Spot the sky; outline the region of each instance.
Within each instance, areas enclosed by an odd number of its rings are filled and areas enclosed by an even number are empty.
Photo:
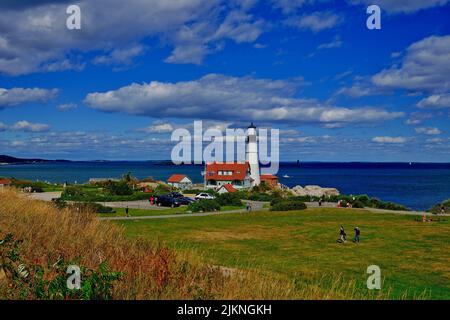
[[[202,120],[204,128],[245,128],[253,121],[258,128],[280,129],[280,160],[321,161],[359,161],[450,162],[450,0],[193,0],[126,0],[73,1],[69,0],[1,0],[0,5],[0,153],[20,157],[80,160],[137,160],[170,159],[172,147],[171,134],[176,127],[192,130],[194,120]],[[81,30],[69,30],[65,24],[69,16],[66,12],[69,5],[78,5],[81,11]],[[368,30],[367,25],[367,6],[377,4],[381,9],[381,29]]]

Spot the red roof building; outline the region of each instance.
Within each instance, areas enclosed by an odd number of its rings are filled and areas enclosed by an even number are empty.
[[[206,165],[205,176],[205,188],[219,188],[224,185],[228,184],[235,188],[243,188],[250,187],[250,167],[247,162],[243,163],[224,163],[214,162]]]
[[[217,191],[219,194],[226,193],[232,193],[237,192],[237,188],[236,190],[231,184],[225,184],[221,186]]]
[[[173,174],[173,175],[169,177],[167,181],[170,186],[181,189],[185,189],[190,187],[192,186],[192,182],[190,178],[183,174]]]
[[[11,180],[7,179],[0,179],[0,186],[7,186],[11,185]]]
[[[270,174],[260,175],[261,182],[262,182],[268,185],[268,186],[275,187],[278,185],[278,177],[274,175]]]

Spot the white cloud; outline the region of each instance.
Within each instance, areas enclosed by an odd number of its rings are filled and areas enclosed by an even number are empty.
[[[440,138],[429,138],[431,139],[427,139],[426,142],[429,143],[441,143],[445,141],[444,139]]]
[[[423,9],[431,8],[437,6],[442,6],[448,3],[450,0],[349,0],[355,4],[361,4],[370,5],[374,4],[378,5],[385,11],[392,13],[413,13]]]
[[[50,89],[52,90],[37,88],[12,88],[10,89],[0,88],[0,109],[2,108],[15,106],[26,103],[33,102],[46,102],[51,99],[55,98],[58,92],[58,89]]]
[[[415,128],[415,131],[420,134],[431,135],[438,135],[442,133],[443,132],[439,129],[434,127],[422,127],[418,128]]]
[[[135,44],[124,48],[118,48],[113,50],[105,55],[100,55],[94,58],[93,61],[94,64],[103,65],[128,65],[132,64],[134,58],[141,55],[145,52],[145,47],[139,44]]]
[[[397,137],[381,136],[377,136],[372,139],[373,142],[380,143],[398,144],[402,144],[406,142],[408,140],[404,137]]]
[[[58,106],[58,109],[63,112],[68,111],[74,109],[75,109],[79,106],[75,103],[65,103],[67,104],[62,104]]]
[[[380,72],[372,77],[373,84],[380,87],[395,89],[402,89],[420,92],[429,92],[436,93],[450,91],[450,35],[446,36],[432,36],[419,41],[411,45],[408,49],[401,66],[393,66]]]
[[[161,123],[159,124],[154,124],[146,128],[139,129],[139,131],[149,133],[166,133],[171,132],[175,129],[174,128],[170,123]]]
[[[418,102],[417,106],[421,108],[450,108],[450,94],[435,94],[437,95],[432,95],[426,98],[425,98]]]
[[[388,93],[398,89],[407,91],[411,94],[433,94],[429,97],[424,99],[418,103],[418,107],[427,107],[444,108],[449,104],[450,76],[450,40],[450,35],[445,36],[433,36],[425,38],[413,44],[408,47],[400,65],[395,64],[370,77],[358,77],[352,86],[342,88],[336,93],[345,95],[356,98],[373,95],[378,95]]]
[[[415,112],[413,113],[411,113],[409,118],[407,119],[405,123],[408,125],[416,125],[420,124],[424,121],[433,117],[432,116],[431,114],[426,114]]]
[[[303,16],[293,16],[287,19],[286,19],[285,23],[290,26],[295,27],[299,29],[310,30],[316,33],[317,32],[333,28],[338,25],[341,21],[339,16],[331,12],[314,12],[314,13],[302,15]]]
[[[332,41],[325,43],[322,44],[318,46],[318,49],[328,49],[337,48],[341,47],[343,43],[340,38],[341,37],[336,36]]]
[[[27,121],[23,120],[24,121],[19,121],[10,127],[11,130],[17,131],[36,132],[41,132],[48,131],[50,127],[50,126],[46,124],[36,123],[31,123]]]
[[[92,108],[108,112],[122,112],[135,115],[185,118],[193,119],[197,118],[215,120],[228,119],[232,121],[282,122],[286,123],[299,122],[307,122],[327,124],[334,123],[374,122],[395,119],[403,116],[402,112],[390,112],[373,107],[353,108],[331,106],[313,99],[303,99],[294,97],[299,87],[305,83],[302,78],[287,80],[256,79],[249,77],[238,78],[215,74],[211,74],[196,80],[174,83],[154,82],[139,84],[135,83],[112,91],[91,93],[86,96],[85,103]]]
[[[8,126],[1,122],[0,123],[0,132],[3,131],[7,130]]]
[[[19,75],[42,71],[56,71],[72,69],[79,70],[85,66],[72,52],[100,52],[93,62],[99,64],[130,64],[133,58],[142,53],[142,46],[138,43],[145,38],[152,37],[173,50],[166,62],[187,63],[201,63],[206,55],[221,49],[225,40],[229,39],[237,43],[255,41],[264,29],[264,21],[247,13],[255,2],[251,1],[236,1],[216,0],[212,1],[196,0],[163,1],[159,0],[127,0],[125,6],[123,0],[77,0],[82,10],[82,29],[75,31],[65,28],[67,3],[55,0],[46,0],[38,3],[26,2],[20,6],[13,3],[2,4],[2,21],[0,28],[0,73]]]
[[[300,8],[309,2],[313,2],[310,0],[272,0],[273,6],[280,9],[286,14],[294,13],[295,12]]]

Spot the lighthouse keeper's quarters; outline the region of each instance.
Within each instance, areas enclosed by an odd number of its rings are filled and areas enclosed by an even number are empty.
[[[242,163],[224,163],[215,162],[211,163],[207,163],[205,171],[205,189],[216,189],[222,186],[227,184],[231,185],[236,189],[250,188],[251,186],[250,167],[248,162]]]

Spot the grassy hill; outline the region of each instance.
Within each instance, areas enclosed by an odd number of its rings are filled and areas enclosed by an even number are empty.
[[[450,225],[447,221],[427,223],[416,222],[412,216],[373,214],[364,211],[341,209],[315,209],[296,212],[271,212],[201,217],[112,222],[100,221],[95,213],[86,211],[59,210],[51,204],[32,200],[15,192],[6,190],[0,193],[0,299],[273,299],[391,299],[418,298],[449,299]],[[65,285],[66,267],[72,263],[82,267],[84,278],[82,293],[68,291]],[[369,291],[366,287],[366,268],[373,264],[380,266],[384,283],[381,291]],[[362,242],[358,245],[352,243],[340,244],[336,243],[339,224],[346,226],[349,236],[354,225],[362,229]]]
[[[169,247],[179,250],[197,250],[205,262],[237,269],[250,270],[287,278],[296,283],[307,283],[319,285],[326,292],[339,277],[343,282],[353,283],[357,294],[364,296],[370,296],[366,287],[367,274],[366,270],[369,265],[378,265],[381,269],[383,284],[382,293],[393,298],[412,298],[425,297],[435,299],[450,299],[450,223],[446,221],[424,223],[415,221],[416,217],[404,215],[368,213],[369,211],[340,209],[310,209],[305,211],[283,213],[275,212],[230,215],[184,219],[169,219],[121,222],[129,236],[163,240]],[[348,238],[352,238],[354,227],[359,226],[362,232],[361,243],[356,245],[350,241],[344,244],[336,243],[340,224],[346,227]]]

